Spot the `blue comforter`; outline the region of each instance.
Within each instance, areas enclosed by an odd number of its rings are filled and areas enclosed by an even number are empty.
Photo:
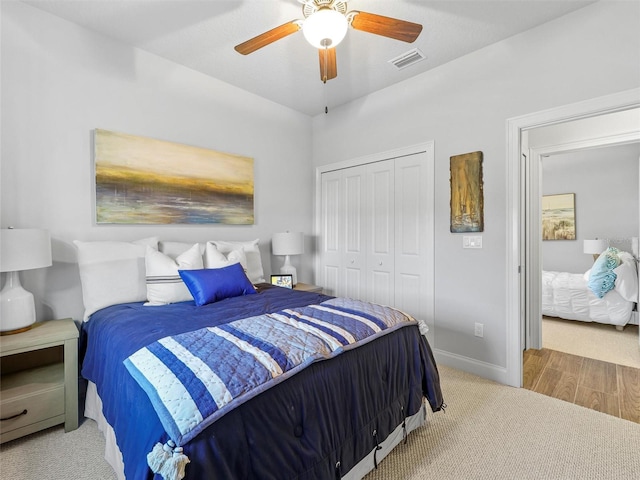
[[[416,327],[404,328],[327,361],[312,364],[303,371],[235,408],[206,428],[184,447],[192,463],[187,468],[187,478],[326,478],[344,474],[407,416],[418,412],[424,394],[434,411],[440,409],[442,402],[437,371],[428,345]],[[239,319],[318,303],[331,298],[318,294],[265,286],[259,290],[259,294],[233,298],[202,307],[189,302],[158,307],[145,307],[140,303],[113,306],[96,313],[83,327],[82,347],[85,351],[81,374],[96,385],[103,404],[103,413],[115,431],[118,445],[123,454],[127,479],[140,479],[153,477],[146,463],[146,455],[157,442],[164,442],[169,438],[148,397],[125,368],[124,361],[137,351],[167,336],[174,336],[208,327],[219,327]],[[372,437],[372,427],[378,434]]]

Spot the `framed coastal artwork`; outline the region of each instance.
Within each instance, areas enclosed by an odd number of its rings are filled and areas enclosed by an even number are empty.
[[[483,155],[480,151],[450,157],[450,186],[451,190],[450,209],[450,229],[451,233],[472,232],[484,232],[483,193]]]
[[[575,194],[571,193],[564,194],[544,195],[542,198],[541,212],[542,224],[542,240],[576,240],[575,207]]]
[[[95,191],[95,212],[97,224],[221,224],[249,225],[254,223],[254,192],[253,159],[198,147],[100,129],[95,129],[94,135]]]

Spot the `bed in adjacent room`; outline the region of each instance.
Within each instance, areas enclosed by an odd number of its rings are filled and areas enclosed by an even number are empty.
[[[638,298],[638,279],[637,262],[631,253],[611,247],[602,253],[595,262],[593,267],[584,273],[574,273],[551,271],[542,271],[542,314],[546,316],[589,322],[595,322],[614,325],[620,330],[629,323],[638,324],[637,306]]]
[[[161,478],[220,479],[245,478],[361,478],[412,430],[425,423],[426,408],[436,412],[443,407],[437,368],[424,333],[426,327],[399,309],[264,284],[257,243],[160,244],[153,238],[137,242],[77,242],[86,318],[81,333],[82,374],[89,382],[85,414],[96,420],[107,438],[106,457],[121,479]]]

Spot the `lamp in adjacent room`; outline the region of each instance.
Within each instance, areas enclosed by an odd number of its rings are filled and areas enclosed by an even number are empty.
[[[272,240],[272,254],[279,256],[285,256],[285,261],[280,271],[281,274],[292,274],[293,284],[296,285],[297,281],[297,274],[296,269],[290,262],[290,256],[303,254],[304,247],[304,238],[302,232],[287,232],[283,233],[274,233]]]
[[[608,241],[605,239],[597,239],[592,240],[584,240],[583,249],[583,253],[588,254],[592,254],[593,256],[594,262],[603,251],[607,249],[608,245]]]
[[[23,288],[20,281],[19,271],[48,267],[52,265],[51,244],[49,231],[38,229],[9,229],[0,229],[0,272],[6,273],[6,278],[4,286],[0,292],[0,334],[16,333],[30,329],[36,320],[34,299],[33,294]]]

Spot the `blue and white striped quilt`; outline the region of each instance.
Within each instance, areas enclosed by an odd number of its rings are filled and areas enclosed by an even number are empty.
[[[417,323],[411,316],[392,308],[351,299],[334,298],[319,304],[251,317],[164,338],[138,350],[124,361],[126,368],[148,395],[168,435],[179,445],[183,445],[227,412],[287,378],[314,362],[335,356],[346,350],[368,342],[398,328]]]

